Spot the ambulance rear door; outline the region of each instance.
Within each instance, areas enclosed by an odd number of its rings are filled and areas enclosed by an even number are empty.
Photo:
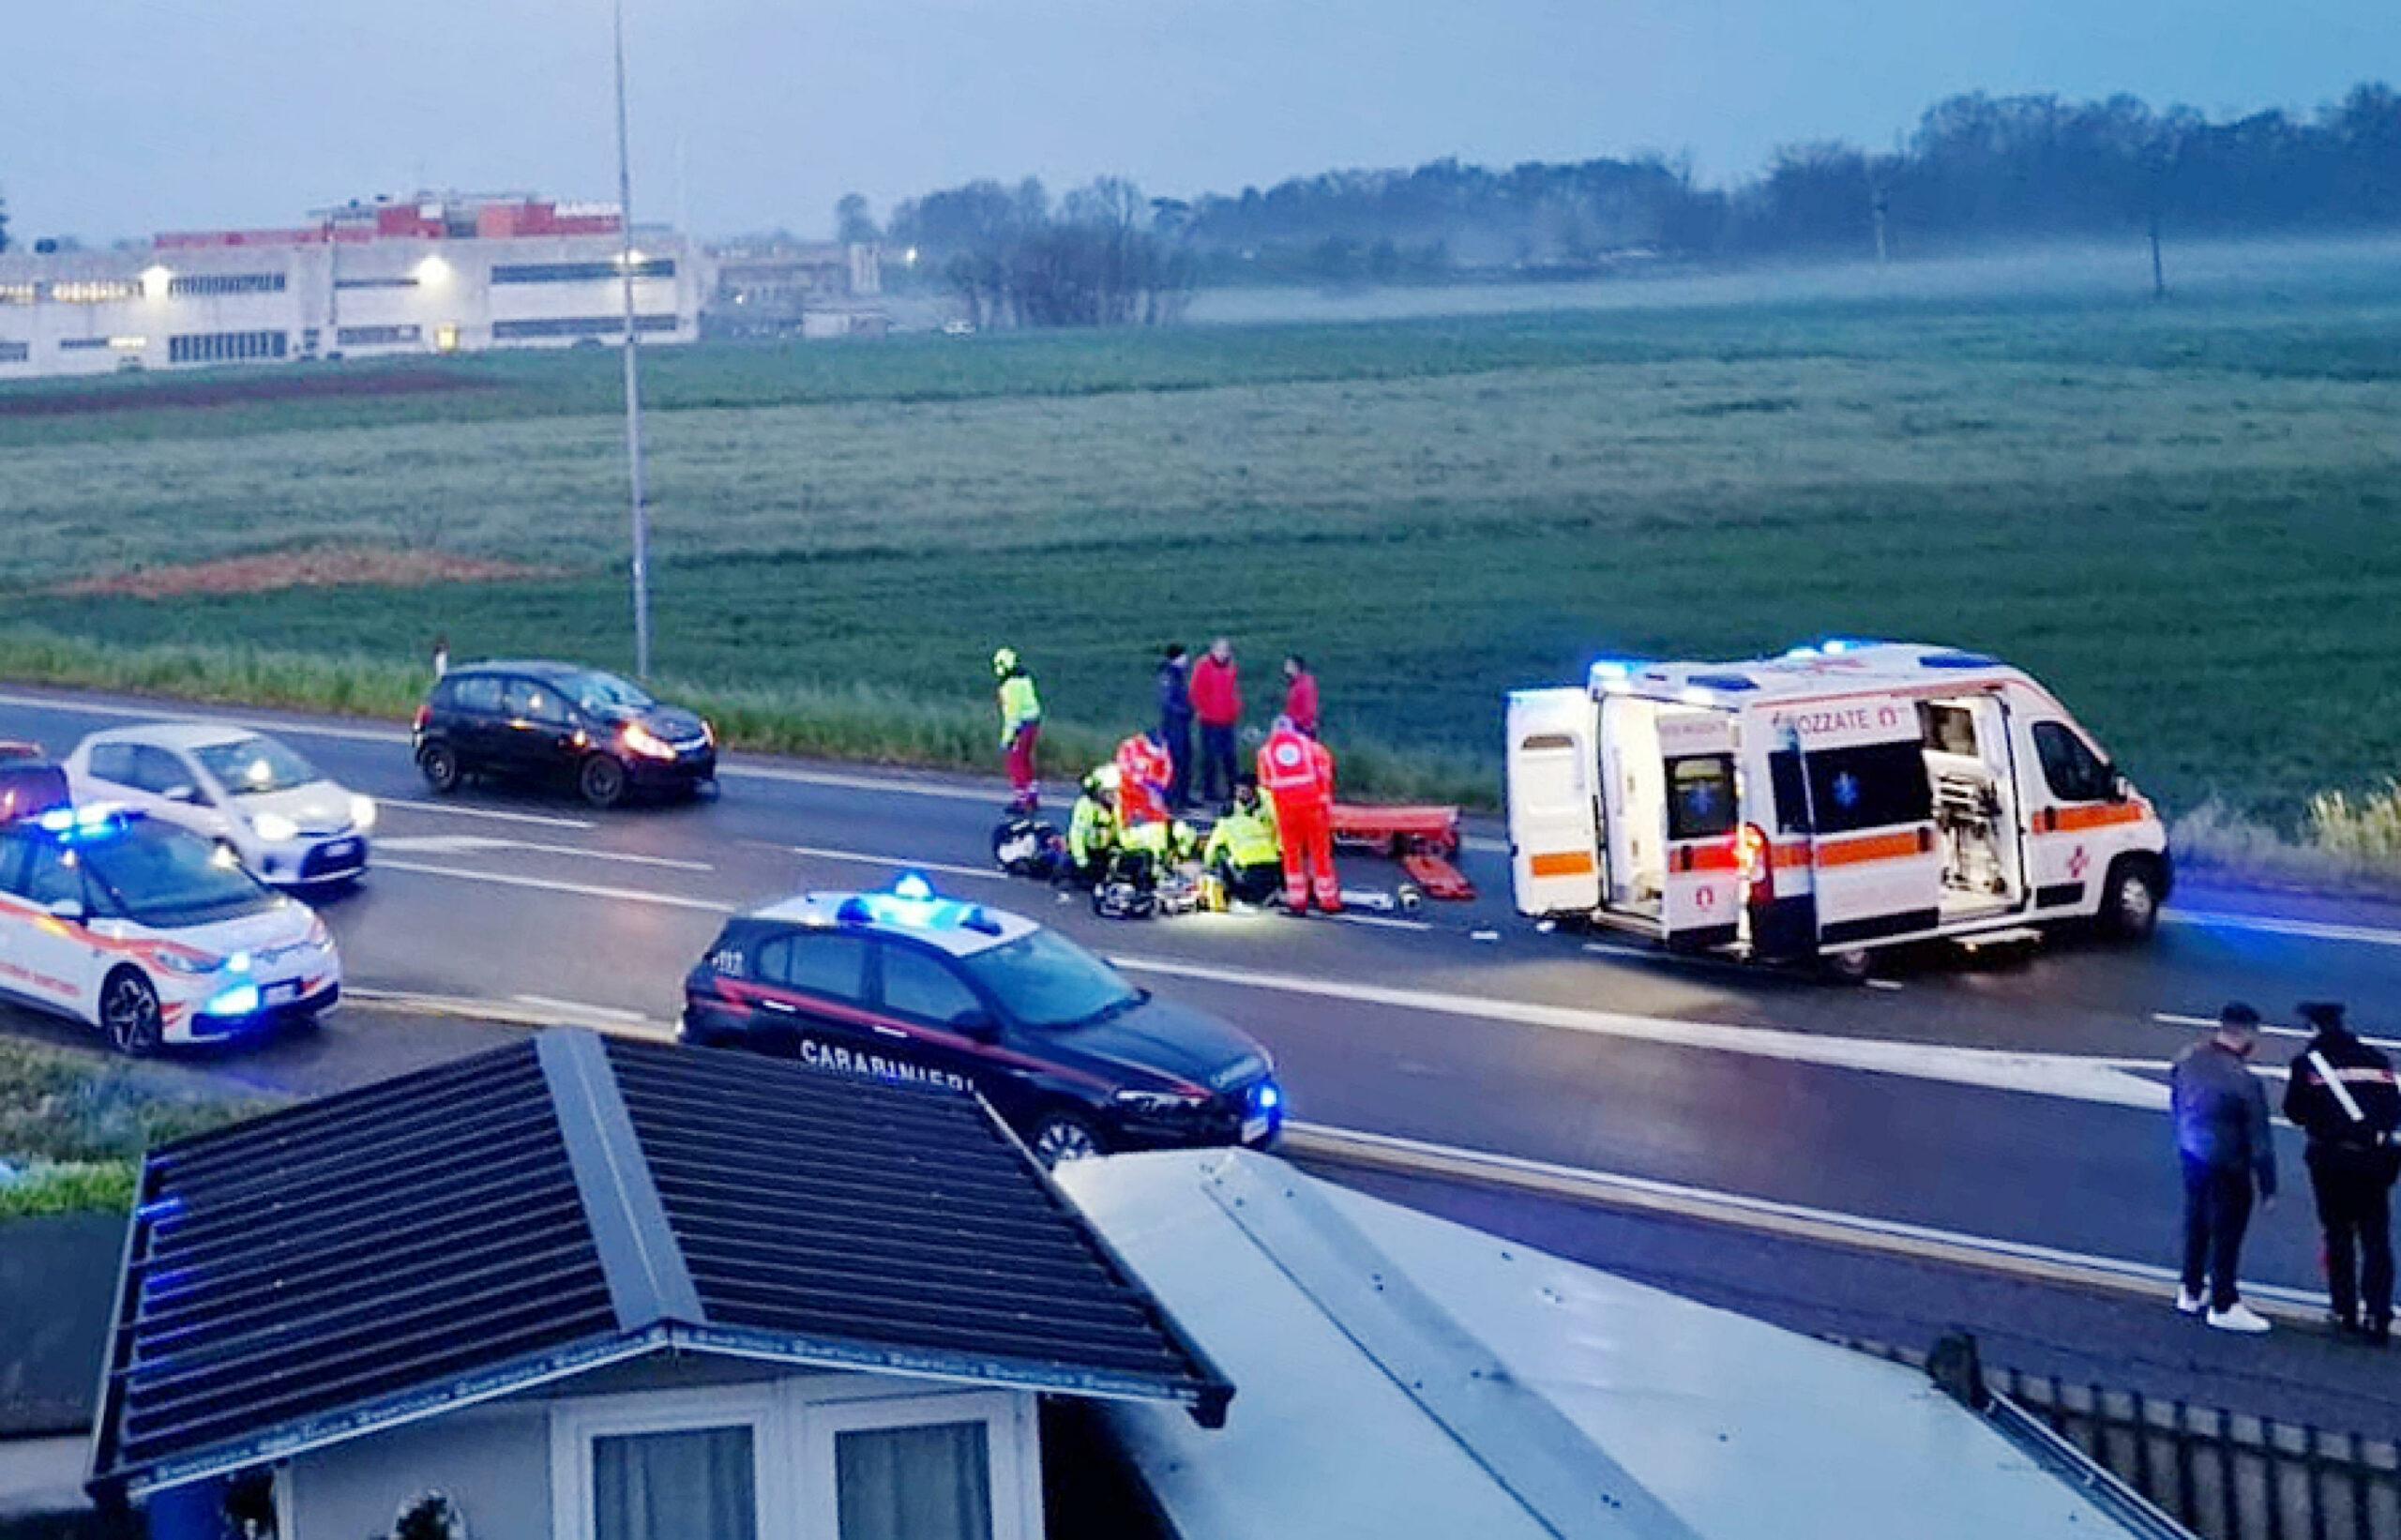
[[[1936,832],[1931,777],[1925,762],[1920,717],[1912,702],[1889,695],[1864,695],[1778,709],[1771,717],[1771,731],[1793,740],[1801,754],[1810,837],[1810,868],[1820,948],[1835,951],[1895,937],[1933,932],[1939,927],[1942,856]]]
[[[1507,803],[1515,905],[1521,913],[1535,916],[1592,913],[1601,903],[1599,803],[1597,793],[1597,706],[1590,694],[1579,687],[1513,692],[1507,711]]]
[[[1660,712],[1657,726],[1665,801],[1666,877],[1661,910],[1663,939],[1673,948],[1697,950],[1729,945],[1737,941],[1741,903],[1736,838],[1740,820],[1735,766],[1735,717],[1729,711],[1669,709]]]

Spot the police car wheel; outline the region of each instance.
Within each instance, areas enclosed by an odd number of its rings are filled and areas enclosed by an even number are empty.
[[[431,791],[438,794],[447,794],[457,790],[462,779],[461,769],[455,750],[446,745],[438,743],[426,746],[417,755],[417,764],[421,775]]]
[[[1105,1153],[1098,1136],[1091,1124],[1072,1113],[1055,1112],[1045,1115],[1034,1127],[1030,1142],[1034,1152],[1046,1167],[1054,1167],[1065,1162],[1094,1157]]]
[[[139,971],[128,966],[112,974],[104,984],[101,996],[101,1023],[112,1048],[128,1057],[143,1057],[155,1051],[161,1042],[162,1019],[159,998],[154,987]]]
[[[2113,867],[2104,891],[2100,920],[2111,937],[2134,942],[2148,937],[2157,927],[2160,906],[2156,879],[2146,863],[2126,858]]]
[[[624,797],[627,777],[623,765],[608,754],[593,754],[584,761],[578,773],[578,787],[580,793],[588,804],[596,808],[606,808],[613,806]]]

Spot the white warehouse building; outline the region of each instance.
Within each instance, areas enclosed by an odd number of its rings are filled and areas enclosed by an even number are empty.
[[[0,380],[331,357],[366,357],[619,342],[624,336],[623,260],[616,206],[563,204],[523,195],[428,196],[322,210],[306,228],[160,234],[148,244],[101,251],[0,252]],[[687,342],[695,340],[704,279],[697,251],[679,234],[638,228],[633,257],[637,330],[645,342]]]

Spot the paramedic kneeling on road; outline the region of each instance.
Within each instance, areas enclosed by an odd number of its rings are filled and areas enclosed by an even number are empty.
[[[1119,777],[1114,763],[1095,768],[1084,778],[1079,797],[1072,809],[1067,843],[1073,876],[1087,886],[1096,885],[1107,874],[1118,844],[1119,819],[1116,805]]]
[[[1278,717],[1274,730],[1258,753],[1256,764],[1259,786],[1272,800],[1281,845],[1287,907],[1296,914],[1306,913],[1312,894],[1323,913],[1340,913],[1343,906],[1332,857],[1332,808],[1336,780],[1331,752],[1285,717]]]
[[[1232,809],[1216,823],[1205,848],[1203,860],[1208,870],[1218,878],[1229,899],[1260,906],[1271,902],[1282,879],[1281,850],[1273,810],[1262,802],[1256,782],[1247,776],[1236,783]]]

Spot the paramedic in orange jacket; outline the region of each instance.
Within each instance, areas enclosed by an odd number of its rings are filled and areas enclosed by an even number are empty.
[[[1173,760],[1157,729],[1124,739],[1116,751],[1113,762],[1120,774],[1120,814],[1124,826],[1169,820],[1174,770]]]
[[[1272,799],[1281,840],[1287,906],[1293,913],[1306,913],[1313,898],[1321,913],[1340,913],[1343,906],[1332,857],[1331,816],[1335,789],[1334,764],[1330,750],[1281,716],[1256,758],[1257,784]]]

